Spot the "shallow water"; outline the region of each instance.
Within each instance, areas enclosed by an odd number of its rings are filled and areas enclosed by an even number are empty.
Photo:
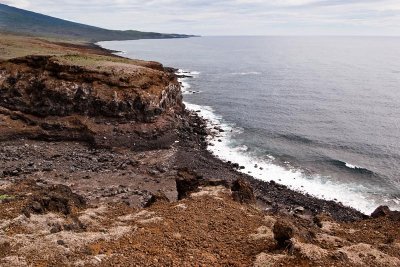
[[[381,203],[400,210],[400,38],[380,37],[204,37],[187,39],[126,41],[100,43],[106,48],[124,51],[124,56],[161,62],[165,65],[192,72],[194,78],[182,80],[185,92],[185,101],[190,103],[189,107],[198,110],[214,124],[222,124],[225,131],[222,136],[210,141],[215,145],[209,147],[219,157],[239,163],[247,168],[242,171],[264,180],[273,180],[320,197],[335,199],[368,213]]]

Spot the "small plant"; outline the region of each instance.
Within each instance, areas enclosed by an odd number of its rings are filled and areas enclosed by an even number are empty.
[[[7,194],[1,195],[0,193],[0,200],[12,199],[13,197],[14,196],[6,195]]]

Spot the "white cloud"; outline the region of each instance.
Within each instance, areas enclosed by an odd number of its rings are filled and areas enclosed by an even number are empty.
[[[30,5],[30,1],[28,0],[3,0],[1,1],[0,2],[0,3],[13,6],[20,8],[28,8]]]

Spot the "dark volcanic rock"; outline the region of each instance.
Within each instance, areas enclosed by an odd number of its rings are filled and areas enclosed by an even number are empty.
[[[200,182],[202,179],[202,177],[196,176],[196,174],[187,170],[182,170],[178,172],[178,176],[179,176],[176,180],[176,185],[178,196],[178,201],[187,197],[192,193],[197,191],[199,186],[200,186]]]
[[[135,151],[168,148],[176,141],[177,132],[172,130],[179,127],[184,110],[180,86],[175,75],[159,63],[91,55],[71,55],[67,56],[31,56],[0,62],[0,121],[5,121],[0,126],[0,142],[21,138],[50,141],[83,141],[95,147],[107,148],[114,147],[134,147]],[[8,173],[7,169],[1,176],[20,176],[22,172]],[[49,166],[46,170],[50,171],[53,167]],[[123,163],[120,168],[126,168]]]
[[[197,175],[195,172],[187,170],[188,169],[183,169],[178,172],[178,176],[179,176],[176,180],[176,184],[178,195],[178,200],[184,199],[184,198],[188,197],[191,193],[198,192],[200,187],[211,186],[218,186],[222,185],[223,186],[228,187],[228,182],[225,180],[219,180],[205,179],[201,176]]]
[[[390,215],[391,211],[388,206],[379,206],[371,215],[372,218],[375,218],[382,217]]]
[[[62,213],[68,215],[72,213],[76,210],[86,207],[86,200],[81,196],[72,192],[70,188],[64,185],[52,185],[47,189],[39,194],[33,197],[24,208],[23,213],[28,216],[31,213],[37,213],[39,214],[49,212],[55,212]]]
[[[237,201],[241,203],[251,204],[255,204],[256,203],[256,199],[253,192],[253,188],[251,187],[250,183],[245,180],[241,178],[234,181],[231,188],[232,192],[232,195],[235,201]]]
[[[29,56],[0,63],[0,105],[6,108],[42,117],[51,116],[69,116],[75,114],[93,116],[100,116],[132,119],[145,122],[150,121],[156,116],[160,115],[165,110],[172,108],[183,109],[182,98],[179,84],[173,74],[163,69],[162,65],[149,62],[135,61],[124,59],[106,59],[99,57],[68,56],[62,57],[40,56]]]
[[[156,193],[151,195],[150,199],[145,203],[144,207],[146,208],[152,206],[157,203],[168,203],[169,201],[168,197],[162,192],[160,191]]]
[[[387,206],[379,206],[371,215],[372,218],[387,217],[388,217],[392,220],[396,221],[400,221],[400,211],[391,211],[389,207]]]
[[[296,231],[296,229],[293,225],[293,224],[286,220],[279,219],[274,225],[273,229],[274,237],[278,244],[278,247],[283,248],[290,244],[290,239],[295,236],[294,235]]]

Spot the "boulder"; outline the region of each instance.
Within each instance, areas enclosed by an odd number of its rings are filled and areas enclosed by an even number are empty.
[[[296,230],[295,226],[290,222],[286,220],[280,219],[274,224],[273,230],[274,238],[277,242],[279,248],[283,248],[288,246],[289,244],[290,246],[290,239],[294,237]]]
[[[64,185],[52,185],[31,198],[23,209],[23,213],[28,217],[29,217],[31,213],[41,214],[51,212],[61,213],[65,215],[69,215],[75,211],[86,207],[86,200],[81,196],[77,194],[72,192],[70,188]]]
[[[169,199],[163,192],[159,191],[156,193],[151,195],[151,196],[148,200],[144,206],[144,208],[150,207],[158,203],[168,203],[170,201]]]
[[[371,215],[372,218],[376,218],[388,216],[391,214],[391,211],[388,206],[379,206],[379,207],[375,209],[375,210]]]
[[[224,180],[212,179],[206,179],[202,176],[197,174],[193,171],[186,168],[178,171],[178,176],[176,179],[176,185],[178,196],[178,200],[180,200],[189,197],[191,193],[198,192],[200,187],[213,186],[218,186],[222,185],[223,186],[228,187],[228,183]]]
[[[233,182],[232,187],[231,185],[232,195],[233,199],[238,202],[242,203],[251,204],[255,204],[256,200],[255,196],[254,195],[253,189],[250,184],[250,183],[241,178]]]
[[[393,211],[387,206],[379,206],[371,215],[372,219],[373,218],[387,217],[394,221],[400,221],[400,211]]]

